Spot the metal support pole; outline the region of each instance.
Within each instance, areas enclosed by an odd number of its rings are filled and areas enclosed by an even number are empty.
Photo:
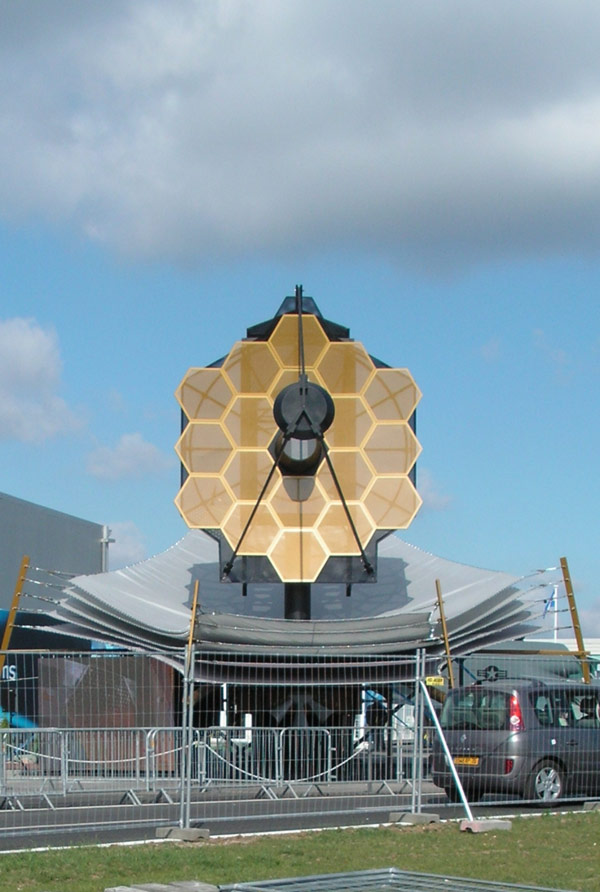
[[[188,706],[187,725],[185,737],[185,747],[187,755],[186,762],[185,787],[184,828],[190,828],[191,792],[193,768],[193,744],[194,730],[193,725],[194,679],[194,672],[195,650],[193,644],[191,648],[190,661],[192,669],[188,681]]]
[[[192,760],[193,730],[193,702],[194,682],[195,652],[193,644],[198,600],[199,582],[197,579],[195,583],[188,641],[185,651],[182,698],[181,767],[180,792],[180,816],[179,823],[181,828],[190,828],[190,811]]]
[[[393,718],[394,714],[392,701],[393,691],[392,686],[388,686],[386,693],[386,730],[385,753],[385,780],[391,780],[393,776],[392,765],[393,767]]]
[[[191,792],[193,736],[193,700],[194,682],[193,678],[194,650],[193,646],[187,645],[185,652],[185,671],[183,679],[182,710],[181,743],[180,809],[179,826],[186,829],[190,827],[190,806]]]
[[[424,730],[423,723],[423,708],[420,683],[424,670],[424,654],[423,650],[417,650],[415,668],[415,685],[413,753],[412,778],[411,801],[411,813],[421,813],[421,802],[422,786],[421,782],[422,776],[423,734]]]
[[[471,810],[446,740],[426,685],[424,679],[420,678],[419,683],[426,701],[441,744],[445,754],[447,762],[452,774],[463,805],[469,821],[473,821],[473,815]]]
[[[191,646],[187,644],[185,650],[184,667],[184,671],[182,679],[182,702],[181,725],[181,748],[180,771],[180,809],[179,826],[183,828],[187,827],[186,818],[186,791],[187,767],[189,759],[189,750],[187,744],[187,731],[189,724],[189,686],[188,671],[189,667]]]
[[[115,538],[111,538],[111,529],[106,525],[104,525],[102,537],[100,541],[101,543],[101,572],[103,573],[108,571],[109,563],[109,545],[115,542]]]
[[[6,732],[0,732],[0,795],[5,796],[7,792],[6,782],[6,778],[5,776],[6,772],[5,759],[7,755],[7,744],[9,736]]]

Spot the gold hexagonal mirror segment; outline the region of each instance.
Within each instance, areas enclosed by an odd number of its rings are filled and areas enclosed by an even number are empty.
[[[313,477],[282,477],[268,502],[272,510],[279,520],[282,527],[297,527],[302,529],[314,526],[327,503],[321,489],[317,487]]]
[[[335,401],[335,415],[334,420],[326,435],[327,444],[332,448],[358,448],[362,443],[373,425],[373,420],[362,398],[356,395],[355,397],[338,397]]]
[[[269,388],[280,367],[275,357],[266,342],[250,342],[238,342],[226,357],[222,368],[228,377],[236,391],[240,394],[265,394]]]
[[[235,450],[231,459],[224,472],[223,476],[237,501],[256,501],[259,497],[273,464],[273,460],[269,452],[265,450]],[[278,473],[273,479],[266,493],[265,498],[272,491],[279,477]]]
[[[284,582],[314,582],[326,562],[328,555],[322,543],[312,530],[282,530],[279,534],[268,553],[269,558],[280,578]]]
[[[210,529],[219,528],[233,504],[233,497],[219,477],[209,476],[203,477],[191,476],[184,482],[176,498],[175,502],[184,520],[190,528]]]
[[[330,504],[317,524],[317,530],[325,545],[331,555],[359,555],[361,550],[358,545],[342,504]],[[362,505],[354,503],[348,506],[349,511],[360,542],[362,547],[365,547],[375,530],[375,526],[364,510]]]
[[[202,368],[196,368],[188,371],[175,394],[180,405],[190,420],[219,420],[230,403],[233,397],[233,390],[220,369]]]
[[[343,343],[330,343],[325,353],[317,365],[317,372],[321,379],[325,388],[332,396],[351,395],[360,393],[374,371],[374,364],[361,343]]]
[[[253,397],[243,396],[235,399],[226,414],[222,422],[230,434],[235,446],[242,448],[266,448],[272,439],[276,430],[271,403],[266,397]]]
[[[259,505],[240,544],[240,539],[248,521],[255,507],[255,503],[243,504],[238,503],[233,508],[222,525],[222,530],[233,550],[239,546],[238,553],[242,555],[265,555],[281,528],[275,517],[267,505],[263,503]]]
[[[413,466],[420,452],[421,447],[408,423],[401,422],[376,425],[363,446],[363,451],[372,465],[377,475],[397,474],[408,474]]]
[[[283,315],[268,341],[280,365],[286,369],[294,369],[297,373],[301,366],[301,360],[299,346],[299,334],[298,315]],[[302,334],[304,350],[304,365],[306,369],[314,367],[329,342],[327,337],[316,317],[311,315],[302,315]]]
[[[283,370],[274,378],[272,383],[267,392],[267,396],[270,400],[274,401],[277,395],[289,385],[298,382],[298,371],[289,369],[287,370]]]
[[[331,450],[329,454],[333,468],[345,500],[351,502],[360,500],[373,478],[373,472],[360,452],[356,451],[339,451]],[[316,478],[329,501],[340,501],[340,496],[333,477],[326,462],[322,462]]]
[[[406,421],[411,417],[421,397],[421,393],[408,370],[404,369],[378,369],[365,391],[364,396],[376,419],[380,421]]]
[[[190,473],[198,472],[219,474],[232,453],[233,446],[220,424],[209,422],[189,422],[176,445],[175,449],[186,469]]]
[[[404,476],[395,477],[380,477],[375,479],[362,501],[365,509],[372,519],[376,528],[390,530],[407,528],[417,512],[422,501],[409,478]]]

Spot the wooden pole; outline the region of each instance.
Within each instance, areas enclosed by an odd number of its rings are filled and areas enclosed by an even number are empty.
[[[199,585],[199,581],[197,578],[194,586],[194,590],[189,632],[185,668],[185,677],[188,681],[191,669],[192,649],[196,619],[198,601]]]
[[[6,657],[6,650],[8,649],[14,625],[20,599],[27,571],[29,567],[29,557],[24,555],[21,562],[19,573],[15,587],[10,609],[8,614],[1,644],[0,645],[0,679],[1,679]]]
[[[560,561],[571,618],[577,646],[577,655],[581,659],[583,676],[585,683],[590,683],[591,679],[590,666],[587,658],[589,654],[585,649],[583,637],[580,624],[570,575],[566,557],[561,557]]]
[[[454,687],[454,678],[452,660],[444,609],[440,580],[436,579],[435,581],[438,606],[446,654],[447,658],[448,676],[448,681],[450,690]]]
[[[193,640],[195,625],[197,609],[199,586],[199,581],[198,578],[195,582],[194,589],[193,600],[190,624],[190,628],[188,642],[188,647],[192,648],[191,647]]]

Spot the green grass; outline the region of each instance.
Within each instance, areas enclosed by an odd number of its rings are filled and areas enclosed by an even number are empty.
[[[550,815],[514,820],[511,830],[474,834],[459,831],[457,824],[435,824],[403,829],[385,828],[336,830],[271,837],[208,841],[200,843],[168,843],[126,847],[80,847],[65,851],[29,852],[0,855],[1,888],[26,892],[100,892],[110,886],[192,879],[218,884],[241,881],[387,867],[588,892],[600,892],[600,811],[579,814]]]

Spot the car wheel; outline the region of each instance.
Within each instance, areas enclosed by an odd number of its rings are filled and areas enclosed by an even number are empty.
[[[531,799],[537,802],[544,803],[551,803],[557,801],[563,796],[565,783],[562,771],[556,763],[549,761],[542,761],[535,766],[528,780],[524,793],[525,799]]]

